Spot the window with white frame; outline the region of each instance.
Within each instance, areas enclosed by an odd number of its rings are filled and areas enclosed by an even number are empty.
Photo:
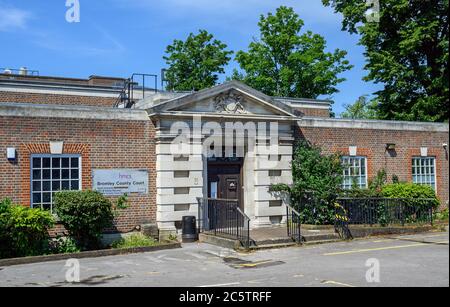
[[[413,183],[423,185],[428,185],[436,189],[436,164],[435,157],[414,157],[412,161],[412,171]]]
[[[342,159],[342,164],[344,169],[343,174],[343,181],[342,188],[347,190],[352,188],[355,185],[360,188],[367,188],[367,157],[361,157],[343,156]]]
[[[53,197],[56,192],[64,190],[81,190],[81,157],[78,155],[32,155],[31,160],[31,206],[34,208],[40,208],[52,211],[53,209]]]

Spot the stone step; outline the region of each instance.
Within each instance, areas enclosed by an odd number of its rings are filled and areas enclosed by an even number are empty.
[[[289,237],[283,237],[281,238],[264,239],[256,241],[251,240],[251,245],[249,249],[252,251],[266,249],[273,249],[290,247],[300,245],[295,242]],[[242,250],[243,248],[239,241],[231,239],[215,236],[211,234],[200,234],[199,241],[202,242],[219,246],[231,249]],[[302,243],[305,245],[321,244],[342,241],[337,233],[323,232],[322,233],[310,234],[303,235],[304,242]]]
[[[339,235],[335,233],[320,233],[316,234],[304,234],[303,237],[305,242],[320,241],[332,240],[336,239],[340,239]]]

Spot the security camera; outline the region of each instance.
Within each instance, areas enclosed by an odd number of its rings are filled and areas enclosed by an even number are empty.
[[[445,143],[442,145],[444,149],[447,149],[448,148],[448,144],[446,143]]]

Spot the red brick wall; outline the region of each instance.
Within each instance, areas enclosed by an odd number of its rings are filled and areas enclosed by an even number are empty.
[[[326,118],[330,118],[330,111],[325,109],[304,108],[303,108],[297,108],[295,109],[303,113],[304,116],[313,117],[319,117]]]
[[[308,140],[312,143],[322,147],[325,153],[340,152],[344,154],[349,154],[348,147],[354,145],[358,146],[358,155],[367,156],[368,160],[368,174],[369,178],[373,178],[379,170],[384,168],[387,173],[389,182],[394,174],[398,176],[401,181],[412,182],[412,166],[411,161],[413,156],[420,156],[420,147],[428,147],[428,155],[436,157],[437,175],[437,192],[444,205],[449,201],[449,165],[448,154],[441,145],[449,142],[449,134],[442,132],[395,131],[393,130],[376,130],[341,128],[331,128],[301,127],[299,131],[299,137]],[[396,144],[396,148],[395,152],[388,153],[385,149],[387,143],[392,143]]]
[[[10,92],[0,91],[0,103],[3,102],[29,103],[38,104],[44,104],[67,105],[79,105],[98,106],[113,107],[117,100],[117,98],[104,97],[86,96],[76,96],[72,95],[52,94],[30,93],[26,93]]]
[[[130,207],[121,213],[117,220],[117,229],[123,232],[131,231],[135,226],[156,221],[156,186],[155,169],[156,165],[154,135],[155,131],[151,121],[122,121],[46,118],[0,117],[0,198],[10,197],[14,202],[30,206],[30,155],[34,153],[49,153],[49,141],[56,139],[64,141],[64,153],[76,153],[82,155],[82,177],[83,189],[90,189],[92,185],[92,169],[119,168],[126,168],[147,169],[149,173],[149,195],[141,196],[130,195]],[[6,158],[6,147],[16,147],[18,154],[17,163],[10,163]]]

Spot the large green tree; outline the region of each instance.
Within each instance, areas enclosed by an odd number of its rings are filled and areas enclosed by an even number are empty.
[[[337,49],[333,52],[326,52],[326,40],[321,36],[310,31],[300,34],[305,22],[291,8],[282,6],[276,10],[275,14],[270,13],[266,16],[262,15],[258,24],[260,29],[260,38],[250,43],[247,51],[239,51],[235,57],[242,70],[240,74],[236,69],[232,78],[241,80],[249,85],[271,96],[287,96],[292,97],[315,98],[321,95],[331,95],[338,92],[337,85],[346,80],[338,75],[352,67],[345,58],[347,52]]]
[[[226,50],[228,46],[215,38],[205,30],[200,30],[197,35],[191,33],[185,41],[177,40],[167,47],[166,54],[163,58],[166,62],[168,66],[165,76],[167,83],[166,87],[168,90],[187,91],[196,91],[216,85],[220,74],[224,73],[224,68],[231,60],[230,55],[234,52]]]
[[[376,105],[376,101],[371,101],[365,96],[361,96],[354,104],[345,105],[345,111],[341,114],[341,118],[354,119],[377,119]]]
[[[366,47],[365,55],[367,59],[366,68],[369,72],[365,80],[384,84],[384,89],[376,93],[378,105],[378,115],[384,119],[439,121],[449,121],[449,80],[448,57],[449,47],[448,0],[322,0],[325,5],[334,7],[335,11],[343,14],[343,30],[361,35],[360,44]],[[372,3],[371,14],[367,14],[369,8],[367,3]]]

